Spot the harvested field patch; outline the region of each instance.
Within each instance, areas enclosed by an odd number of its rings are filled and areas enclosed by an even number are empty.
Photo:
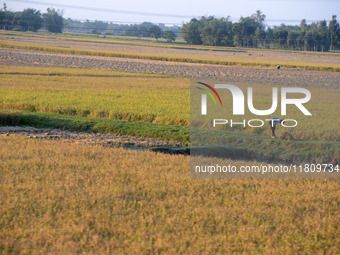
[[[92,50],[74,48],[70,48],[59,46],[52,46],[33,43],[28,44],[19,42],[0,41],[0,47],[4,48],[26,50],[57,53],[92,56],[111,57],[116,57],[138,59],[142,59],[163,61],[206,64],[229,66],[240,66],[263,67],[268,67],[275,68],[278,63],[274,60],[245,59],[212,57],[183,55],[176,55],[148,53],[140,53],[112,51]],[[296,62],[280,61],[280,64],[286,68],[295,69],[340,72],[340,64],[311,63],[307,62]]]
[[[40,53],[28,51],[23,51],[4,49],[0,49],[0,65],[9,65],[51,67],[93,68],[118,71],[157,74],[168,74],[183,77],[205,79],[220,79],[241,82],[251,82],[258,81],[259,84],[268,85],[277,85],[307,87],[332,88],[339,88],[340,72],[325,72],[301,70],[283,69],[278,70],[272,69],[241,67],[234,67],[185,63],[181,63],[157,61],[132,59],[86,56],[81,56],[62,54]]]
[[[132,41],[124,41],[123,38],[119,41],[110,39],[98,38],[77,38],[64,36],[57,39],[46,36],[45,38],[36,37],[16,36],[4,35],[0,33],[0,40],[30,43],[38,43],[46,45],[83,49],[109,51],[113,51],[137,53],[149,53],[180,56],[181,55],[219,58],[227,58],[255,60],[262,60],[277,61],[277,63],[292,62],[324,63],[327,64],[340,64],[340,60],[339,55],[328,53],[301,52],[291,51],[282,51],[260,50],[219,47],[211,47],[195,46],[194,49],[186,48],[190,45],[180,45],[156,43],[145,46],[130,43]],[[202,47],[201,51],[198,47]]]

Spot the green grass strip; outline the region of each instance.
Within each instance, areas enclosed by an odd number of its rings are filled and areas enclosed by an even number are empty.
[[[21,126],[30,126],[40,128],[55,128],[73,131],[92,132],[98,132],[132,136],[153,138],[178,142],[185,146],[189,145],[190,139],[190,128],[188,127],[158,124],[143,122],[133,122],[118,120],[92,118],[64,115],[45,113],[40,113],[12,110],[2,110],[0,113],[0,125]],[[224,136],[228,137],[226,146],[223,147],[223,155],[235,159],[243,159],[263,161],[303,163],[315,163],[340,164],[340,142],[319,141],[289,140],[271,139],[270,137],[256,134],[247,134],[239,132],[228,131],[224,131]],[[216,155],[221,149],[210,147],[209,150],[216,150]]]
[[[0,125],[5,125],[30,126],[40,128],[53,128],[64,129],[74,131],[107,133],[140,137],[156,138],[162,140],[168,140],[181,143],[181,144],[185,145],[189,143],[189,138],[190,132],[188,127],[184,127],[169,125],[158,124],[143,122],[132,122],[120,120],[103,119],[82,117],[47,113],[35,113],[24,111],[1,110],[0,113]]]

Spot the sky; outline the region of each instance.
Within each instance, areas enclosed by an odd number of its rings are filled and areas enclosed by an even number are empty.
[[[113,0],[61,0],[57,1],[49,0],[1,0],[0,4],[6,3],[8,9],[14,11],[20,11],[26,8],[33,8],[45,12],[48,7],[52,7],[63,10],[65,18],[84,20],[88,19],[91,20],[114,21],[116,23],[139,23],[146,21],[171,25],[181,25],[186,22],[190,21],[191,18],[205,16],[225,17],[230,16],[232,21],[236,22],[241,16],[246,17],[260,10],[266,15],[266,23],[270,26],[284,24],[299,24],[304,17],[308,23],[325,19],[329,21],[333,15],[337,15],[339,21],[340,15],[340,0],[237,0],[191,0],[187,1],[183,0]]]

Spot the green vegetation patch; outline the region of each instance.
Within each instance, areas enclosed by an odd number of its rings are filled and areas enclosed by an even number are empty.
[[[183,145],[189,145],[190,141],[190,131],[189,127],[157,124],[142,122],[134,122],[115,120],[82,117],[45,113],[35,113],[20,111],[2,110],[0,113],[0,125],[31,126],[41,128],[55,128],[75,131],[107,133],[140,137],[145,137],[156,138],[162,140],[169,140],[180,143]],[[316,141],[304,141],[272,139],[270,137],[256,134],[247,134],[229,131],[225,131],[224,136],[220,139],[226,139],[226,145],[223,152],[225,156],[235,159],[235,158],[251,160],[277,161],[300,163],[307,162],[340,164],[340,143],[336,142]],[[215,148],[208,148],[210,150]]]
[[[73,131],[94,132],[109,133],[113,134],[155,138],[162,140],[170,140],[185,145],[189,143],[189,127],[184,127],[149,123],[145,122],[132,122],[120,120],[116,120],[92,118],[47,113],[35,113],[23,111],[4,110],[0,112],[0,125],[7,125],[30,126],[40,128],[52,128],[65,129]]]

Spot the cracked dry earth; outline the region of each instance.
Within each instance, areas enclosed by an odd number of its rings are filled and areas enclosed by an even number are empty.
[[[87,133],[66,131],[57,129],[12,126],[0,126],[0,135],[7,136],[15,135],[18,136],[22,136],[37,139],[64,141],[74,143],[79,143],[93,145],[101,145],[109,147],[120,147],[141,148],[139,149],[154,147],[180,147],[182,144],[173,142],[165,141],[161,141],[156,139],[148,138],[141,138],[129,136],[123,136],[111,134],[95,133]]]

